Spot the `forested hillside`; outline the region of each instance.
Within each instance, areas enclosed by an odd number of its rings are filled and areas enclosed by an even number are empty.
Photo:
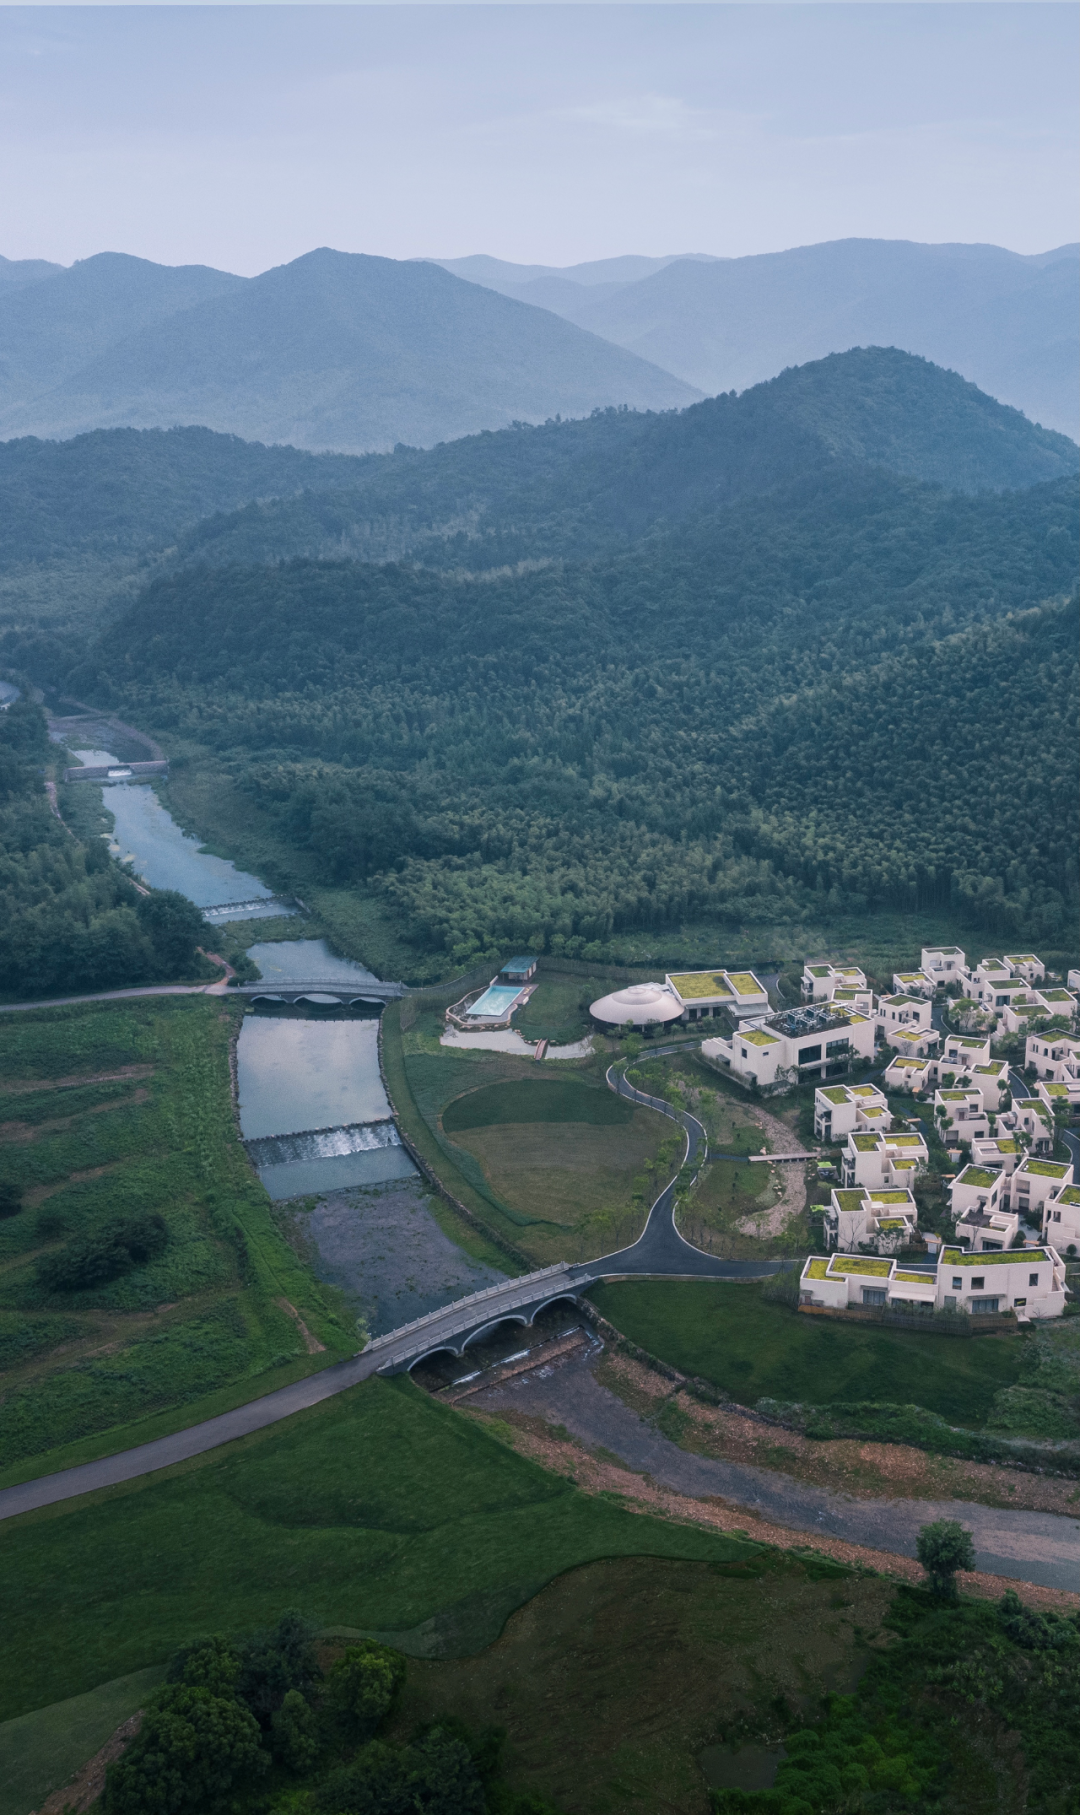
[[[849,909],[955,905],[995,932],[1071,941],[1076,895],[1076,482],[1066,479],[1002,496],[957,494],[840,461],[655,533],[626,555],[479,578],[347,562],[189,570],[158,582],[104,638],[77,685],[214,749],[330,881],[375,880],[415,943],[463,958],[512,940],[598,955],[613,929],[661,926],[688,914],[777,919],[822,898]]]
[[[48,739],[44,712],[28,702],[19,701],[0,714],[0,974],[0,993],[32,996],[63,990],[107,989],[190,975],[199,968],[195,947],[205,930],[201,915],[185,898],[170,891],[138,892],[96,837],[81,841],[52,812],[40,771],[54,753]]]
[[[1042,430],[953,374],[893,348],[857,349],[790,371],[741,395],[723,395],[678,412],[655,415],[609,410],[584,419],[467,438],[423,453],[406,449],[364,464],[350,488],[246,507],[223,519],[207,519],[181,540],[181,558],[217,564],[348,554],[370,561],[411,557],[428,565],[488,568],[539,558],[583,558],[630,545],[657,522],[670,521],[828,466],[867,462],[964,492],[1025,487],[1078,469],[1080,450],[1065,437]]]

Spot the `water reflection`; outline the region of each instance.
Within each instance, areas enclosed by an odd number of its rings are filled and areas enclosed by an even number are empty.
[[[249,1139],[379,1121],[390,1117],[390,1106],[379,1074],[377,1048],[378,1027],[376,1018],[297,1019],[266,1014],[245,1016],[237,1048],[240,1120],[243,1137]]]
[[[375,974],[360,964],[333,956],[324,938],[258,943],[248,946],[248,955],[259,968],[262,979],[268,982],[341,981],[375,981]]]

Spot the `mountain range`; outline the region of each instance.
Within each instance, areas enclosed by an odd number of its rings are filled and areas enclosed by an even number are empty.
[[[320,249],[250,280],[200,267],[166,268],[108,253],[27,284],[0,290],[0,437],[34,434],[62,439],[98,427],[196,424],[255,440],[358,453],[406,442],[423,446],[522,419],[586,415],[595,408],[621,403],[636,409],[678,408],[700,395],[694,388],[559,317],[457,279],[434,264],[401,262]]]
[[[705,394],[746,389],[791,367],[860,345],[891,345],[947,367],[1046,426],[1078,434],[1078,247],[1025,257],[994,247],[848,240],[750,258],[718,259],[699,253],[652,258],[629,255],[566,268],[516,266],[483,255],[448,261],[382,259],[321,249],[251,279],[201,266],[167,267],[107,252],[64,269],[42,260],[0,261],[0,439],[32,435],[65,439],[104,427],[198,425],[253,441],[360,454],[405,444],[422,448],[521,421],[535,423],[616,406],[652,412],[683,408]]]
[[[1080,429],[1080,244],[1026,257],[995,246],[850,239],[737,259],[713,259],[698,255],[651,260],[611,260],[557,270],[479,258],[446,261],[446,269],[559,314],[671,372],[706,394],[753,385],[787,367],[862,344],[893,345],[955,370],[998,399],[1021,409],[1032,419],[1076,438]]]

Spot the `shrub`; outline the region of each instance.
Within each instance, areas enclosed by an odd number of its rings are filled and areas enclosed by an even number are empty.
[[[187,1810],[204,1815],[223,1807],[236,1783],[249,1781],[268,1767],[269,1759],[261,1745],[258,1725],[251,1714],[232,1697],[215,1696],[207,1689],[178,1684],[162,1688],[148,1710],[140,1731],[120,1759],[108,1769],[105,1800],[107,1815],[184,1815]]]
[[[955,1574],[960,1570],[971,1571],[976,1564],[972,1533],[954,1520],[938,1520],[921,1527],[917,1537],[917,1556],[926,1571],[931,1590],[936,1597],[948,1600],[956,1598]]]
[[[271,1746],[275,1757],[292,1770],[301,1773],[311,1770],[319,1758],[320,1748],[317,1716],[299,1689],[291,1689],[285,1694],[281,1707],[271,1718]]]
[[[88,1235],[76,1238],[58,1253],[44,1257],[37,1265],[37,1279],[49,1291],[77,1291],[105,1283],[140,1265],[145,1265],[164,1249],[169,1238],[165,1220],[158,1213],[145,1213],[131,1217],[112,1220]]]
[[[313,1645],[317,1631],[294,1610],[283,1614],[272,1630],[253,1635],[240,1650],[240,1668],[236,1681],[235,1693],[254,1715],[262,1727],[269,1727],[273,1717],[283,1706],[286,1697],[293,1689],[306,1697],[322,1676]]]

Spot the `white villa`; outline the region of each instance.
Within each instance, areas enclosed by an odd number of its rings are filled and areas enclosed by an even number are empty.
[[[988,1117],[981,1092],[974,1086],[935,1090],[933,1101],[934,1118],[944,1143],[948,1145],[954,1141],[967,1145],[976,1136],[989,1135]]]
[[[835,1076],[848,1069],[853,1059],[872,1059],[874,1051],[874,1022],[867,1017],[825,1001],[799,1009],[791,1009],[766,1017],[754,1017],[741,1024],[729,1038],[715,1037],[703,1041],[701,1052],[706,1061],[730,1069],[732,1074],[764,1088],[783,1082]]]
[[[766,989],[752,972],[733,972],[721,970],[672,974],[665,977],[665,985],[682,1005],[684,1023],[714,1017],[724,1011],[737,1020],[747,1016],[768,1014],[770,1005]]]
[[[891,1115],[885,1093],[872,1084],[838,1085],[817,1088],[814,1103],[815,1137],[820,1141],[831,1143],[856,1130],[878,1129],[891,1126]]]
[[[1028,1037],[1025,1046],[1025,1066],[1035,1068],[1039,1078],[1062,1082],[1080,1079],[1080,1038],[1068,1035],[1033,1035]]]
[[[920,969],[923,974],[932,980],[936,988],[960,979],[965,969],[966,954],[958,947],[924,947],[921,952]]]
[[[972,1254],[946,1246],[935,1268],[915,1271],[892,1259],[834,1254],[829,1257],[811,1257],[805,1264],[800,1282],[800,1307],[842,1309],[857,1307],[945,1310],[988,1315],[1011,1311],[1022,1321],[1060,1316],[1065,1308],[1065,1268],[1055,1248],[1044,1248]]]
[[[971,1163],[978,1168],[998,1168],[1009,1178],[1023,1156],[1022,1149],[1011,1135],[996,1135],[974,1136],[971,1143]]]
[[[991,1043],[989,1034],[983,1036],[951,1033],[946,1035],[940,1061],[940,1069],[972,1070],[976,1065],[989,1064],[991,1060]]]
[[[935,1067],[933,1059],[898,1052],[888,1065],[883,1075],[883,1081],[888,1089],[915,1094],[924,1090],[930,1082]]]
[[[914,1198],[909,1190],[867,1189],[860,1187],[851,1190],[834,1189],[825,1216],[826,1246],[850,1253],[869,1247],[881,1254],[894,1253],[909,1246],[917,1232],[918,1214]]]
[[[876,1012],[876,1019],[887,1040],[890,1033],[900,1029],[917,1030],[928,1028],[932,1025],[932,1003],[924,998],[898,994],[879,999]]]
[[[1071,1255],[1080,1247],[1080,1186],[1070,1183],[1048,1198],[1044,1203],[1042,1229],[1043,1239],[1052,1241],[1057,1249]]]
[[[1041,1222],[1045,1204],[1054,1193],[1074,1184],[1073,1165],[1034,1157],[1027,1155],[1008,1180],[1010,1206],[1034,1222]]]
[[[859,1185],[869,1189],[910,1189],[918,1170],[928,1163],[928,1150],[923,1136],[916,1132],[849,1133],[841,1162],[841,1184],[846,1190]]]
[[[801,986],[803,997],[810,1002],[832,999],[838,989],[864,993],[868,991],[867,979],[862,970],[855,966],[837,967],[826,961],[808,962],[804,964]]]
[[[1020,1224],[1019,1213],[1006,1210],[989,1211],[971,1211],[958,1219],[955,1233],[958,1240],[966,1240],[969,1252],[1000,1252],[1012,1248],[1016,1242]]]
[[[933,997],[936,986],[934,980],[920,969],[916,971],[893,974],[892,982],[894,994],[910,996]]]
[[[1009,1178],[1003,1169],[997,1170],[971,1163],[964,1167],[949,1187],[951,1214],[955,1220],[970,1220],[973,1216],[990,1215],[1009,1207]]]

